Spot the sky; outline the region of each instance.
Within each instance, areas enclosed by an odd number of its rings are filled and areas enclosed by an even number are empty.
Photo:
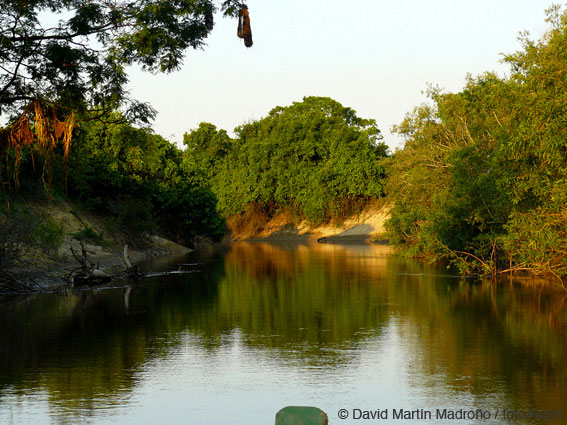
[[[248,49],[236,35],[237,20],[219,16],[204,49],[188,51],[182,69],[170,74],[155,75],[132,68],[130,72],[130,95],[136,99],[149,102],[158,111],[153,130],[171,141],[181,143],[184,133],[197,128],[200,122],[210,122],[232,134],[234,128],[248,121],[262,119],[274,106],[287,106],[307,96],[327,96],[356,111],[359,117],[375,119],[387,143],[392,150],[403,145],[403,140],[391,132],[392,126],[400,123],[408,112],[426,100],[424,93],[430,83],[450,92],[462,90],[467,73],[474,76],[491,70],[505,76],[509,68],[500,62],[503,54],[521,50],[518,34],[528,30],[534,40],[541,38],[548,27],[545,21],[545,11],[553,2],[546,0],[427,0],[248,0],[254,46]]]

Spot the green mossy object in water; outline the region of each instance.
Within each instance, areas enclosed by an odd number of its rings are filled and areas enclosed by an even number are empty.
[[[328,425],[328,418],[327,414],[318,408],[314,407],[300,406],[289,406],[280,410],[276,415],[275,425]]]

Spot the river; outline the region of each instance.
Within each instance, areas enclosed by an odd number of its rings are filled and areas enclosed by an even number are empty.
[[[395,256],[383,245],[366,245],[234,243],[228,250],[205,254],[193,253],[183,258],[157,260],[147,266],[153,270],[174,270],[180,273],[151,277],[134,286],[34,296],[0,303],[0,424],[124,424],[273,425],[276,411],[287,405],[315,405],[329,414],[329,425],[386,424],[453,424],[536,423],[567,424],[567,293],[554,287],[507,280],[492,284],[458,278],[445,268]]]

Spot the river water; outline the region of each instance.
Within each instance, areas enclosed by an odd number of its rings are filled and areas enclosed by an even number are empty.
[[[329,415],[329,425],[384,424],[475,424],[518,423],[567,424],[567,293],[548,286],[530,286],[510,280],[495,285],[460,279],[443,268],[391,255],[387,246],[310,244],[281,245],[237,243],[226,251],[164,260],[148,265],[154,270],[179,270],[184,272],[149,278],[134,286],[38,296],[0,304],[0,424],[192,424],[273,425],[276,411],[287,405],[318,406]]]

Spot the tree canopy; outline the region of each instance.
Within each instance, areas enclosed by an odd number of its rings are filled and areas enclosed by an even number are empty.
[[[77,136],[78,141],[74,155],[69,156],[68,170],[67,195],[85,206],[113,218],[115,226],[122,230],[130,239],[130,243],[143,243],[147,233],[158,229],[163,234],[179,242],[191,245],[197,236],[207,236],[218,240],[224,235],[224,222],[216,210],[216,199],[209,188],[195,182],[184,172],[182,153],[175,145],[145,129],[136,128],[126,123],[106,123],[94,121],[85,123]],[[55,183],[60,186],[58,191],[63,192],[63,179],[59,178]]]
[[[284,107],[275,107],[265,118],[242,125],[236,129],[237,138],[231,141],[226,132],[206,123],[184,136],[184,142],[188,148],[185,153],[185,165],[194,171],[194,175],[209,182],[218,199],[221,212],[227,217],[244,212],[252,203],[271,215],[279,209],[290,210],[312,221],[325,221],[333,217],[346,216],[370,198],[376,198],[382,196],[384,171],[378,161],[386,155],[387,148],[375,121],[358,117],[355,111],[328,97],[305,97],[303,101]]]
[[[398,132],[406,136],[407,141],[403,150],[395,154],[390,166],[389,191],[395,203],[389,224],[391,240],[409,253],[452,258],[465,269],[492,273],[508,269],[527,269],[548,272],[560,277],[567,276],[567,208],[567,135],[565,124],[567,117],[567,13],[557,6],[547,10],[551,29],[541,41],[534,41],[524,36],[522,50],[504,57],[511,69],[510,77],[502,77],[490,72],[470,79],[460,93],[442,93],[438,90],[431,90],[432,104],[419,107],[398,127]]]
[[[186,49],[202,47],[214,24],[214,13],[219,8],[214,0],[134,0],[130,1],[88,0],[3,0],[0,6],[0,107],[1,113],[18,113],[33,101],[47,101],[75,111],[91,109],[104,113],[126,106],[130,118],[145,119],[153,115],[149,106],[129,98],[125,87],[128,81],[126,66],[137,64],[151,72],[170,72],[180,67]],[[236,16],[243,5],[240,0],[224,0],[219,6],[225,15]]]

